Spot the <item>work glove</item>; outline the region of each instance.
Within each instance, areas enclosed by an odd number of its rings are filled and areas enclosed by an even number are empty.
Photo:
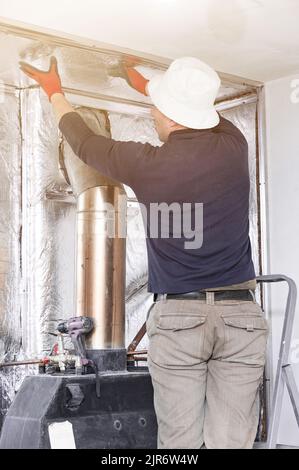
[[[21,70],[28,76],[37,82],[47,94],[50,102],[51,96],[55,93],[61,93],[63,94],[60,77],[58,71],[57,61],[56,57],[52,56],[50,60],[50,66],[48,71],[42,71],[22,61],[19,62]]]
[[[126,75],[126,79],[130,86],[137,90],[139,92],[147,96],[148,96],[147,89],[146,91],[146,86],[149,81],[141,74],[135,69],[124,64],[123,68]]]
[[[131,62],[127,60],[126,62],[122,62],[115,67],[109,69],[109,75],[111,76],[123,78],[128,84],[128,85],[144,95],[148,96],[147,89],[146,91],[146,86],[149,80],[145,79],[136,69],[134,69]]]

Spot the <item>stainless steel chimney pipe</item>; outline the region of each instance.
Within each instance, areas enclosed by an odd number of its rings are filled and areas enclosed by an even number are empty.
[[[89,349],[97,350],[102,349],[121,349],[125,347],[125,299],[126,211],[126,194],[122,184],[102,175],[94,169],[88,166],[75,155],[68,144],[64,140],[60,160],[61,168],[70,184],[77,199],[77,213],[76,278],[75,300],[76,310],[76,315],[92,317],[95,323],[95,329],[87,340],[87,345]],[[98,134],[110,137],[110,129],[108,117],[105,111],[92,111],[86,108],[81,108],[77,110],[90,128]]]

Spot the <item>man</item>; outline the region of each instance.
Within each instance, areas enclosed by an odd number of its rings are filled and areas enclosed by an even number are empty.
[[[147,316],[147,331],[149,339],[148,364],[154,388],[154,403],[158,424],[158,448],[201,448],[204,442],[207,448],[252,448],[258,424],[258,390],[262,379],[268,330],[268,325],[254,296],[256,282],[249,236],[248,206],[249,202],[248,147],[245,137],[234,125],[217,113],[214,104],[220,85],[220,80],[216,72],[196,58],[186,57],[173,61],[166,72],[148,81],[132,67],[125,68],[124,78],[137,90],[150,96],[154,105],[152,114],[159,137],[164,144],[160,147],[134,142],[119,142],[93,133],[64,97],[55,58],[51,58],[51,65],[48,72],[42,72],[22,62],[21,69],[40,84],[48,95],[59,123],[59,127],[77,156],[100,172],[131,187],[149,215],[159,204],[174,205],[172,225],[168,235],[164,237],[165,218],[158,224],[159,234],[151,237],[151,217],[145,218],[149,270],[148,291],[154,293],[154,303]],[[184,216],[195,225],[194,230],[181,230]],[[190,232],[199,239],[201,243],[190,243]]]

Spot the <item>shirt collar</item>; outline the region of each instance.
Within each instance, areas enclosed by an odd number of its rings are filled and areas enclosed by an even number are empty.
[[[205,133],[209,133],[217,131],[220,125],[221,117],[219,113],[218,113],[220,120],[217,126],[216,126],[212,128],[202,129],[192,129],[190,128],[177,130],[170,133],[168,139],[168,141],[175,139],[183,138],[184,139],[188,139],[193,138]]]
[[[169,134],[168,141],[181,138],[186,139],[192,138],[200,135],[204,133],[210,132],[214,130],[214,128],[204,129],[192,129],[188,128],[190,129],[182,129],[174,131]]]

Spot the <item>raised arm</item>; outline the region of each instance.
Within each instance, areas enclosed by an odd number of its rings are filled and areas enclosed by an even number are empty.
[[[112,139],[96,134],[89,128],[81,117],[74,109],[65,97],[62,88],[60,77],[58,71],[57,61],[55,57],[51,57],[50,67],[47,72],[41,71],[24,62],[20,62],[20,67],[23,72],[31,78],[38,82],[48,96],[49,100],[52,104],[59,128],[76,155],[88,165],[96,169],[103,174],[118,181],[133,187],[138,175],[138,171],[142,158],[155,152],[155,148],[149,144],[144,144],[131,141],[127,142],[116,141]],[[134,77],[140,89],[145,89],[147,82],[137,71],[137,76],[133,73],[130,77]]]
[[[41,86],[48,96],[49,100],[53,105],[53,107],[58,123],[63,115],[74,110],[70,103],[67,100],[64,95],[58,70],[58,66],[56,57],[52,56],[50,60],[50,66],[48,71],[42,71],[22,61],[19,62],[21,70],[28,76],[37,82]],[[139,72],[132,67],[123,64],[121,68],[121,75],[131,87],[143,94],[147,95],[147,84],[149,80],[145,79]]]
[[[147,157],[151,157],[155,152],[155,147],[147,143],[144,144],[132,141],[125,142],[119,141],[96,134],[89,128],[81,117],[77,112],[70,112],[64,114],[60,120],[59,127],[61,131],[77,156],[88,165],[96,169],[101,173],[107,176],[130,186],[134,189],[136,183],[141,177],[146,175],[142,169],[142,165]]]

